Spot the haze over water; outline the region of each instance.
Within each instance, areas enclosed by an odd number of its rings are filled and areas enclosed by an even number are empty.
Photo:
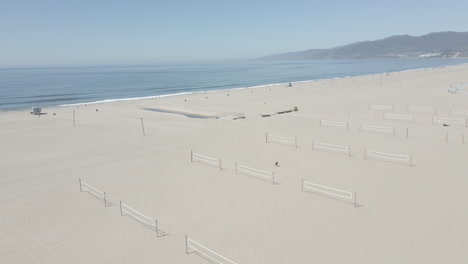
[[[38,105],[43,107],[111,100],[169,95],[185,93],[247,87],[260,85],[361,75],[409,70],[413,69],[438,67],[466,63],[468,60],[454,59],[390,59],[385,60],[325,61],[251,61],[220,63],[188,64],[174,64],[143,66],[98,67],[56,68],[12,69],[0,69],[0,110],[13,110],[31,107]]]

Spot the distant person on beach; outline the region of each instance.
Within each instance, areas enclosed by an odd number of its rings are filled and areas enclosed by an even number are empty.
[[[277,162],[276,160],[275,165],[276,167],[280,167],[278,160]]]

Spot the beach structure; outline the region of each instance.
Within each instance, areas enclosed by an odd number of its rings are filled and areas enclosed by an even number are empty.
[[[266,143],[277,143],[281,144],[290,145],[294,146],[296,148],[298,147],[297,143],[297,139],[295,138],[286,137],[274,135],[267,133],[266,132],[265,139]]]
[[[354,192],[346,191],[318,184],[302,179],[302,192],[309,192],[321,194],[334,198],[338,198],[347,202],[353,203],[354,207],[358,207],[357,202],[357,197],[356,192]]]
[[[268,171],[256,169],[251,167],[237,163],[235,164],[236,170],[236,174],[242,174],[251,176],[267,181],[271,182],[273,184],[277,184],[277,181],[275,181],[275,176],[273,171]]]
[[[449,112],[450,115],[461,116],[468,116],[468,110],[462,109],[450,109]]]
[[[210,249],[198,242],[190,238],[189,238],[187,234],[185,238],[186,242],[186,254],[190,254],[195,253],[207,259],[211,262],[221,264],[237,264],[237,263],[221,255]]]
[[[312,145],[312,149],[314,150],[318,150],[332,152],[344,154],[349,156],[350,157],[351,157],[350,146],[348,145],[339,145],[321,142],[315,141],[313,141]]]
[[[390,113],[386,113],[385,112],[383,120],[388,120],[401,121],[414,122],[414,116],[412,115],[396,114]]]
[[[461,118],[442,117],[438,116],[433,116],[432,123],[435,124],[447,124],[454,125],[465,126],[465,128],[468,124],[467,123],[467,119]]]
[[[424,114],[437,114],[437,108],[433,107],[423,107],[411,106],[407,106],[407,112],[417,114],[415,113]]]
[[[371,110],[374,111],[393,111],[393,109],[394,109],[392,105],[383,105],[369,104],[368,106],[368,110],[371,111]]]
[[[143,214],[129,206],[121,201],[120,202],[120,212],[121,216],[123,216],[128,215],[139,223],[152,230],[156,233],[157,237],[168,235],[168,234],[162,231],[158,228],[158,223],[157,219],[151,218]]]
[[[365,148],[364,153],[364,159],[374,159],[384,161],[397,163],[409,165],[411,167],[413,166],[412,159],[412,155],[404,154],[399,154],[387,153],[385,152],[372,150]]]
[[[91,195],[102,201],[103,201],[105,207],[106,207],[108,203],[106,195],[106,193],[95,188],[84,181],[80,179],[79,180],[80,192],[87,192]]]
[[[322,120],[321,118],[320,123],[320,127],[325,127],[338,128],[348,130],[349,128],[348,122],[334,121],[326,120]]]
[[[210,157],[197,153],[193,152],[193,150],[191,150],[191,162],[198,162],[210,165],[210,166],[217,167],[221,170],[222,170],[222,166],[221,159],[219,158],[214,158]]]
[[[394,127],[380,126],[364,124],[360,124],[359,128],[359,132],[368,132],[385,134],[389,134],[395,136],[395,129]]]

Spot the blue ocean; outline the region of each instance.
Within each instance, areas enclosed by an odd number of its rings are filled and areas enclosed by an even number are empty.
[[[214,63],[190,64],[167,64],[144,66],[80,67],[52,68],[26,68],[0,69],[0,111],[6,111],[23,109],[35,106],[45,107],[94,102],[179,94],[184,93],[247,87],[259,85],[352,76],[426,68],[439,67],[467,63],[468,60],[454,59],[387,59],[382,60],[322,61],[245,61]]]

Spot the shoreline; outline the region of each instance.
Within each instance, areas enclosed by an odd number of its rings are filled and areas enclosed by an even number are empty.
[[[67,107],[51,110],[44,116],[34,116],[20,112],[0,115],[0,160],[0,204],[4,217],[0,218],[0,233],[5,242],[0,249],[0,263],[173,263],[182,264],[207,263],[195,254],[187,254],[186,235],[211,250],[238,263],[253,264],[272,264],[321,262],[332,264],[343,264],[398,263],[408,259],[417,264],[461,263],[468,258],[468,253],[463,246],[468,242],[468,230],[463,228],[468,220],[468,213],[464,208],[468,195],[464,189],[468,182],[466,175],[468,98],[449,93],[445,87],[467,81],[468,65],[439,69],[325,80],[247,90],[167,97],[156,100],[135,100],[118,103],[103,103],[97,107]],[[145,110],[146,107],[207,116],[213,113],[245,112],[246,118],[235,121],[224,118],[195,118],[179,114]],[[264,117],[260,113],[271,113],[297,105],[298,111]],[[120,209],[121,202],[151,220],[145,220]],[[93,187],[98,195],[82,189],[80,183]],[[316,194],[310,187],[315,185],[327,188]],[[148,224],[169,235],[160,237],[154,228],[148,230]],[[352,194],[353,204],[343,193]],[[334,188],[334,197],[325,194]]]
[[[219,92],[241,90],[262,88],[279,86],[298,83],[306,83],[337,80],[349,78],[363,78],[369,76],[389,75],[390,74],[418,71],[425,71],[433,69],[439,69],[456,67],[468,65],[468,63],[460,63],[460,64],[444,66],[423,68],[419,68],[397,71],[383,72],[371,74],[357,75],[353,75],[320,79],[311,79],[298,81],[277,83],[262,84],[258,85],[243,87],[237,87],[222,89],[210,90],[196,91],[190,92],[190,91],[178,93],[170,94],[154,95],[139,97],[115,98],[94,101],[65,104],[38,106],[44,109],[59,108],[73,107],[89,105],[134,101],[156,99],[168,97],[175,97],[185,95],[203,94],[210,93],[215,93]],[[36,106],[30,106],[26,108],[16,108],[0,110],[0,113],[17,112],[30,111],[31,108]]]

